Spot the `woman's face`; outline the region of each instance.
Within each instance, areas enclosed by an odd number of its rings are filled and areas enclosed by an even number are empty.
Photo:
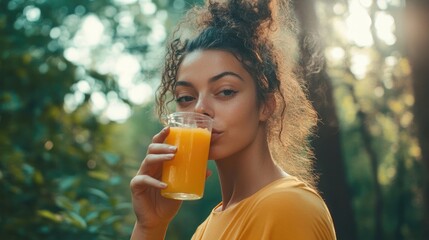
[[[256,137],[258,129],[263,118],[257,103],[255,84],[252,78],[239,61],[234,55],[226,51],[216,50],[200,50],[189,53],[184,59],[181,64],[177,74],[177,80],[174,91],[177,107],[177,111],[186,111],[202,113],[208,115],[214,119],[210,152],[209,158],[217,160],[226,158],[241,152],[251,145]]]

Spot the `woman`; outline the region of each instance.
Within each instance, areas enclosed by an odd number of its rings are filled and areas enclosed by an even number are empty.
[[[157,100],[160,116],[168,112],[167,104],[175,100],[176,111],[198,112],[210,116],[214,121],[209,159],[214,159],[218,170],[222,193],[222,201],[196,230],[192,239],[336,239],[332,220],[325,204],[313,186],[313,175],[311,171],[310,153],[307,139],[316,121],[316,116],[297,77],[295,65],[295,45],[293,20],[290,16],[287,3],[264,0],[232,0],[225,2],[209,2],[203,7],[194,7],[188,14],[176,32],[170,45]],[[137,219],[131,239],[163,239],[169,223],[180,208],[181,201],[163,198],[159,193],[167,184],[160,182],[162,163],[173,159],[176,148],[163,143],[169,132],[169,128],[165,128],[155,136],[137,174],[131,181],[133,205]]]

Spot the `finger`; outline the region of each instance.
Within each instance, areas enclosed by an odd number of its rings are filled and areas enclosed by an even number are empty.
[[[206,174],[206,179],[210,177],[212,175],[212,171],[209,169],[207,169]]]
[[[152,187],[162,189],[167,187],[167,184],[161,181],[151,177],[147,175],[137,175],[131,180],[130,185],[131,191],[134,193],[142,191],[145,191],[148,187]]]
[[[162,129],[158,134],[154,135],[153,139],[152,137],[152,142],[155,143],[163,143],[166,137],[168,136],[170,128],[168,127],[166,127]]]
[[[161,154],[170,153],[174,153],[177,151],[177,147],[175,146],[170,145],[162,143],[153,143],[148,146],[148,150],[147,153],[150,154]]]
[[[174,158],[175,154],[169,153],[167,154],[148,154],[145,159],[144,158],[143,164],[147,165],[160,164],[165,161],[166,161],[170,160]]]
[[[137,173],[137,175],[147,174],[153,176],[155,174],[160,171],[163,162],[173,159],[175,155],[173,154],[148,154],[144,160],[143,160]]]

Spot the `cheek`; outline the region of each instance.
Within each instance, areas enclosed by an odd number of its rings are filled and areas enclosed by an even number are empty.
[[[225,130],[223,137],[218,141],[211,145],[210,152],[210,159],[221,159],[226,158],[240,152],[252,143],[256,137],[258,129],[258,124],[259,122],[255,119],[254,114],[247,112],[241,111],[239,112],[233,112],[227,116],[228,118],[224,123]]]
[[[216,105],[216,114],[215,119],[217,119],[218,123],[226,133],[222,139],[211,146],[210,155],[211,159],[219,159],[227,157],[235,153],[240,151],[250,144],[255,138],[258,130],[259,120],[259,116],[255,100],[245,98],[223,104]]]
[[[255,100],[244,99],[244,101],[237,101],[233,103],[224,105],[220,107],[217,113],[220,121],[223,123],[227,130],[230,134],[229,138],[233,138],[238,141],[242,138],[253,138],[258,128],[259,124],[259,113],[256,104]]]

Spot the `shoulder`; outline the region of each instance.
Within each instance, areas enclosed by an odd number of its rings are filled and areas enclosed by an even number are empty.
[[[292,182],[284,181],[270,186],[256,196],[250,209],[250,220],[249,225],[258,226],[264,226],[264,229],[268,229],[272,233],[271,237],[278,236],[285,236],[296,237],[291,239],[335,239],[335,233],[333,223],[328,208],[323,200],[316,191],[310,188],[303,183],[293,179]]]
[[[260,211],[261,214],[285,214],[289,217],[294,215],[298,215],[302,217],[309,217],[321,214],[329,214],[326,206],[323,200],[317,192],[298,180],[291,178],[293,179],[278,180],[279,182],[273,184],[259,194],[255,199],[253,207],[256,211]]]

